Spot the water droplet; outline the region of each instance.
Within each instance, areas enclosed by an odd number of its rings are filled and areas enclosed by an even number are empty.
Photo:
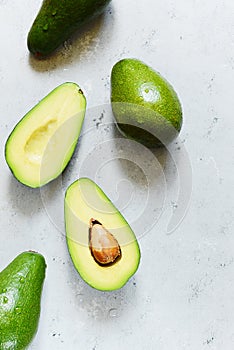
[[[4,288],[2,291],[2,293],[6,293],[7,291],[8,290]]]
[[[21,277],[20,278],[20,283],[24,283],[25,279],[23,276]]]
[[[3,302],[5,305],[8,301],[8,299],[5,295],[3,298]]]
[[[140,125],[144,123],[144,121],[143,120],[138,118],[137,122],[139,123],[137,124],[141,124]]]
[[[68,39],[67,41],[66,41],[63,43],[63,47],[67,50],[69,50],[71,45]]]
[[[22,313],[21,312],[21,308],[20,307],[16,307],[15,312],[18,314]]]
[[[109,311],[109,317],[113,317],[111,318],[117,317],[118,313],[117,309],[115,308],[111,308]]]
[[[43,27],[43,31],[47,31],[48,29],[48,24],[45,24]]]
[[[53,16],[55,16],[57,14],[57,10],[53,10],[52,15]]]

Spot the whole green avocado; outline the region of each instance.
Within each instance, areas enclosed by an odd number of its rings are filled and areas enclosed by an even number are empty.
[[[29,51],[38,57],[46,56],[52,53],[56,49],[76,31],[85,23],[96,17],[102,13],[111,0],[44,0],[38,14],[37,15],[28,34],[27,43]]]
[[[150,148],[157,146],[167,145],[176,137],[177,137],[182,125],[182,110],[180,102],[176,93],[171,85],[157,72],[140,60],[130,58],[126,58],[119,61],[113,66],[111,74],[111,101],[113,113],[119,128],[124,135],[141,143]]]
[[[37,330],[40,313],[40,303],[43,284],[45,276],[46,263],[44,257],[38,253],[29,251],[19,254],[0,274],[0,350],[23,350],[28,346]]]

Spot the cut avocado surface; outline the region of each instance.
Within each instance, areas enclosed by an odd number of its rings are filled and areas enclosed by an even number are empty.
[[[40,314],[41,295],[45,276],[46,265],[44,257],[40,254],[30,251],[19,254],[0,274],[0,350],[24,350],[32,340],[37,330]]]
[[[86,100],[82,91],[77,84],[68,82],[61,85],[56,88],[45,97],[19,121],[8,138],[5,147],[5,157],[7,163],[15,177],[22,183],[30,187],[36,188],[44,185],[59,176],[67,165],[75,149],[80,133],[82,126],[86,108]]]
[[[88,178],[81,178],[76,181],[67,189],[65,197],[65,217],[66,235],[68,247],[71,257],[76,268],[80,275],[88,284],[94,288],[105,291],[115,290],[121,288],[136,271],[138,267],[140,259],[140,252],[138,243],[134,233],[124,218],[97,184]],[[100,250],[98,244],[105,244],[107,241],[110,246],[110,250]],[[101,260],[97,261],[97,259],[94,255],[94,248],[96,253],[101,254]],[[93,242],[98,241],[93,249],[90,245],[92,238]],[[101,263],[109,262],[106,266]],[[109,258],[105,261],[107,254]],[[90,231],[95,229],[96,231]]]

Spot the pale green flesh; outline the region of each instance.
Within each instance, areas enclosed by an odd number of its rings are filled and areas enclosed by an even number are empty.
[[[74,264],[79,273],[84,280],[93,287],[100,290],[113,290],[121,288],[136,271],[138,267],[140,259],[140,250],[135,235],[126,221],[103,192],[94,182],[87,178],[81,178],[75,182],[68,188],[65,198],[65,219],[67,242],[69,251]],[[90,252],[88,242],[89,222],[91,218],[97,220],[107,229],[112,233],[117,240],[121,248],[122,256],[117,262],[109,266],[100,266],[94,259]]]
[[[39,187],[49,182],[61,174],[68,163],[73,153],[76,146],[83,122],[86,106],[86,100],[78,85],[74,83],[64,83],[56,88],[23,117],[13,130],[7,141],[5,151],[6,160],[10,168],[17,179],[24,184],[31,187]]]

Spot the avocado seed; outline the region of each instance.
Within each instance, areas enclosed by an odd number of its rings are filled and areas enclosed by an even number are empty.
[[[101,265],[105,265],[113,264],[117,259],[121,258],[121,250],[119,244],[117,240],[99,221],[92,218],[90,221],[89,232],[89,247],[92,255],[97,263]]]

